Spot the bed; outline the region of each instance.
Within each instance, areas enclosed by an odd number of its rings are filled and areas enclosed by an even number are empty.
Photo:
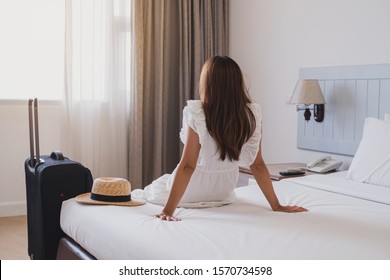
[[[236,188],[237,202],[220,207],[204,209],[177,209],[176,215],[183,219],[179,222],[167,222],[152,217],[161,211],[161,207],[147,203],[141,206],[133,207],[84,205],[71,198],[62,204],[60,225],[66,236],[60,242],[58,258],[117,259],[154,260],[158,259],[189,260],[230,260],[260,260],[302,260],[379,259],[390,260],[390,114],[390,64],[383,65],[348,67],[315,68],[301,70],[301,78],[321,79],[327,103],[325,123],[304,123],[299,130],[298,147],[308,149],[354,156],[348,170],[324,175],[314,175],[286,179],[273,183],[281,204],[297,204],[307,208],[309,212],[292,214],[273,212],[256,184],[252,181],[245,186]],[[343,137],[336,138],[339,130],[348,131],[350,122],[344,120],[347,113],[340,114],[345,117],[340,122],[337,107],[345,113],[344,106],[334,106],[337,100],[348,100],[352,96],[355,107],[352,111],[354,134],[342,133]],[[342,123],[344,127],[335,127],[336,123]],[[345,97],[334,97],[338,95],[346,93]]]
[[[184,220],[174,223],[159,220],[151,216],[160,211],[161,207],[147,203],[143,206],[133,207],[82,205],[72,199],[64,202],[61,214],[61,226],[65,233],[97,259],[181,259],[186,260],[197,259],[269,259],[274,260],[285,259],[312,260],[322,259],[390,259],[390,188],[356,182],[346,179],[346,171],[327,175],[314,175],[284,180],[274,183],[275,189],[282,203],[289,204],[299,204],[309,209],[309,212],[292,214],[272,212],[256,184],[237,188],[237,201],[233,204],[215,208],[203,209],[178,209],[176,214]]]

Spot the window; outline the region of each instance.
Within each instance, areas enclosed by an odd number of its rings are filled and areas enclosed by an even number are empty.
[[[1,36],[0,55],[0,100],[17,100],[35,97],[45,100],[58,100],[62,98],[64,87],[64,57],[65,11],[65,4],[64,0],[20,0],[16,1],[0,1],[0,32]]]
[[[73,101],[101,101],[105,102],[117,94],[126,94],[130,89],[130,15],[131,9],[129,0],[102,0],[98,1],[94,0],[86,0],[80,1],[72,0],[71,12],[66,15],[66,28],[67,40],[66,44],[67,48],[65,51],[66,55],[67,75],[66,79],[67,89],[66,95]]]

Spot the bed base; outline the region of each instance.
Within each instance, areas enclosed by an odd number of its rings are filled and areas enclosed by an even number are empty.
[[[57,260],[96,260],[96,258],[84,249],[71,238],[67,236],[65,236],[60,239],[57,252]]]

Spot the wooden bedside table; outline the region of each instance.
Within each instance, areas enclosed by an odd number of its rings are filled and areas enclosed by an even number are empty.
[[[275,181],[278,181],[287,178],[295,177],[299,177],[314,174],[318,174],[316,173],[305,170],[305,174],[301,175],[287,176],[280,175],[279,172],[283,171],[287,171],[289,169],[302,168],[306,167],[306,163],[300,163],[295,162],[291,163],[269,164],[266,165],[270,174],[271,179]],[[246,179],[247,180],[250,178],[254,178],[249,168],[241,167],[240,168],[240,175],[239,184],[243,184],[240,182]]]

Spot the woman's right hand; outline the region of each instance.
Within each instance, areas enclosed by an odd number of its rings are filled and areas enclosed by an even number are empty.
[[[293,205],[295,206],[286,206],[278,205],[280,206],[272,211],[284,212],[291,213],[302,212],[306,212],[309,211],[305,208],[299,206]]]

